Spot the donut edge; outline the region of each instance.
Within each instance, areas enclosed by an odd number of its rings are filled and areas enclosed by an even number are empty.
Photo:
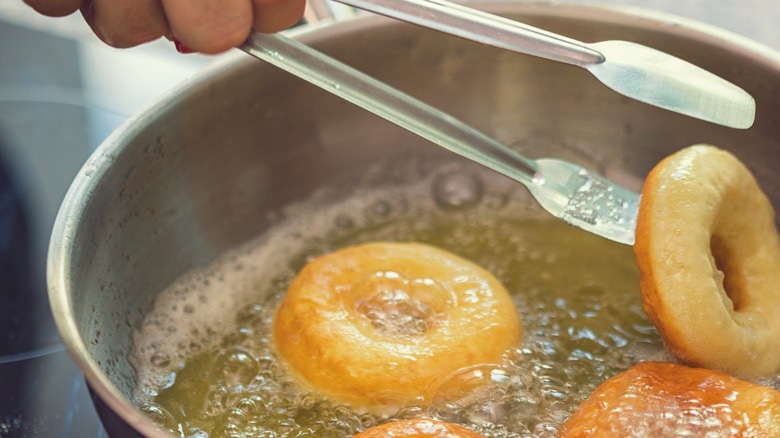
[[[641,380],[650,380],[658,385],[650,389],[660,392],[670,389],[672,398],[687,393],[686,384],[697,390],[713,386],[736,397],[730,400],[717,401],[717,403],[730,402],[737,411],[743,421],[746,417],[751,421],[743,427],[744,436],[780,436],[780,392],[772,388],[740,379],[720,371],[666,362],[649,361],[641,362],[603,382],[593,392],[590,397],[582,402],[561,428],[560,438],[581,438],[595,436],[629,436],[626,432],[612,429],[604,420],[613,409],[620,408],[621,397],[627,389]]]
[[[666,348],[681,362],[689,365],[710,368],[745,377],[771,374],[780,371],[777,350],[772,354],[772,339],[776,338],[775,346],[780,346],[780,319],[772,325],[771,316],[765,316],[768,334],[749,339],[744,338],[751,329],[739,334],[739,347],[733,350],[734,359],[719,357],[708,357],[697,343],[692,343],[690,336],[690,329],[668,313],[677,311],[669,306],[668,295],[676,290],[660,290],[665,282],[656,277],[658,270],[665,270],[659,266],[664,263],[655,259],[663,252],[658,238],[651,238],[655,231],[653,221],[649,218],[656,207],[656,188],[661,187],[665,184],[665,173],[677,171],[675,164],[669,161],[688,160],[696,154],[705,154],[707,159],[717,153],[739,166],[735,171],[738,176],[744,175],[751,179],[750,186],[754,186],[765,200],[773,217],[774,210],[749,169],[731,152],[711,145],[699,144],[684,148],[670,155],[659,162],[648,175],[642,194],[637,220],[636,239],[634,250],[640,271],[640,289],[645,312],[663,338]],[[734,319],[735,311],[731,313],[731,330],[741,325]],[[771,219],[774,238],[769,244],[777,245],[777,231]],[[766,346],[758,351],[750,350],[753,343]],[[780,266],[780,258],[775,258]],[[779,301],[774,300],[775,308]],[[711,297],[714,301],[719,298]]]
[[[645,181],[641,195],[635,233],[635,243],[633,248],[640,272],[640,290],[642,298],[642,306],[646,314],[656,328],[663,340],[665,347],[677,358],[686,363],[695,362],[694,358],[689,356],[686,349],[679,346],[679,340],[684,338],[683,330],[675,325],[663,323],[669,319],[665,311],[666,307],[662,303],[662,299],[657,287],[658,281],[656,277],[656,262],[653,256],[652,241],[650,237],[653,233],[653,225],[649,218],[649,212],[655,209],[656,198],[654,190],[648,189],[657,186],[661,171],[673,159],[674,155],[670,155],[661,160],[650,172]]]
[[[420,387],[412,400],[407,396],[399,398],[395,395],[388,399],[376,390],[356,391],[345,391],[341,384],[335,385],[338,364],[347,364],[342,355],[330,355],[319,347],[306,333],[310,333],[311,328],[307,328],[303,333],[292,333],[287,328],[297,325],[306,326],[312,312],[316,312],[317,303],[309,302],[304,306],[306,315],[302,315],[298,308],[293,309],[286,296],[282,301],[274,317],[273,327],[276,352],[297,382],[316,392],[358,408],[374,412],[383,412],[398,404],[407,404],[421,402],[427,387]],[[379,244],[401,245],[410,248],[415,247],[414,252],[427,248],[446,258],[447,264],[455,262],[462,263],[476,274],[487,277],[480,281],[490,285],[493,292],[491,300],[502,309],[495,315],[512,313],[513,319],[508,326],[492,324],[484,327],[494,334],[506,333],[503,351],[497,356],[491,353],[493,360],[499,361],[509,348],[519,343],[522,338],[522,325],[520,317],[509,293],[495,276],[477,264],[456,254],[429,244],[414,242],[368,242],[343,248],[325,256],[331,256],[342,251],[352,251],[361,247],[375,247]],[[310,364],[302,366],[298,359],[290,359],[296,355],[288,352],[292,338],[302,347],[311,352],[310,359],[324,358],[325,368],[319,367],[313,375],[309,375]],[[290,289],[298,282],[305,281],[303,276],[314,275],[308,268],[321,262],[319,257],[302,269],[294,279]],[[290,315],[297,319],[297,323],[288,320],[279,322],[280,311],[288,312],[292,311]],[[475,344],[460,356],[465,357],[473,357],[475,349],[480,350],[479,344]],[[355,385],[355,376],[350,375],[346,389]],[[362,272],[357,263],[349,262],[349,268]],[[407,385],[397,381],[392,381],[393,388],[401,388]],[[487,358],[487,353],[480,352],[477,357]],[[314,301],[327,300],[317,296]],[[427,383],[432,384],[435,379],[431,377]],[[498,348],[494,341],[491,349]],[[514,312],[507,311],[509,304]],[[324,266],[328,271],[334,266]],[[285,330],[279,335],[276,330]],[[465,359],[454,361],[459,364]],[[484,330],[480,330],[480,336],[484,334]],[[474,363],[482,363],[481,359]],[[411,380],[421,380],[417,377]],[[462,364],[466,366],[475,364]]]

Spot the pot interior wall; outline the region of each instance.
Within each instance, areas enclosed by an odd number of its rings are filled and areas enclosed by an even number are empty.
[[[109,140],[100,151],[112,164],[100,172],[80,211],[72,241],[70,279],[66,286],[75,310],[74,318],[91,357],[122,393],[129,396],[136,377],[127,359],[133,329],[153,303],[156,294],[189,269],[206,264],[225,251],[262,233],[273,212],[328,185],[334,197],[346,196],[356,184],[381,185],[387,175],[366,176],[366,168],[416,154],[437,161],[460,159],[285,73],[247,56],[226,63],[144,114]],[[663,111],[615,94],[582,69],[491,48],[392,21],[376,19],[342,23],[300,36],[304,41],[463,120],[530,157],[552,156],[573,160],[622,181],[638,190],[645,173],[664,156],[691,143],[709,142],[735,151],[751,168],[776,205],[780,205],[780,173],[775,172],[780,152],[774,120],[780,112],[779,71],[774,60],[751,54],[729,42],[644,18],[628,18],[620,13],[577,7],[520,4],[492,8],[522,21],[584,41],[623,39],[642,43],[684,57],[746,88],[758,99],[757,122],[749,131],[732,130]]]

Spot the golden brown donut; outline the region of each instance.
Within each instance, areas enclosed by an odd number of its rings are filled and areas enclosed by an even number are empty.
[[[470,429],[451,423],[428,419],[412,419],[392,422],[377,426],[371,428],[354,436],[353,438],[486,438],[482,435],[477,433]]]
[[[484,269],[454,254],[424,244],[379,242],[350,247],[320,257],[306,265],[293,281],[275,315],[273,333],[276,350],[296,375],[319,391],[338,400],[369,409],[405,406],[416,402],[432,381],[467,366],[482,363],[497,363],[508,348],[518,343],[521,331],[520,321],[512,299],[499,281]]]
[[[641,195],[634,248],[640,270],[640,283],[644,309],[663,338],[666,346],[682,362],[742,376],[768,375],[780,371],[780,243],[774,220],[774,210],[749,170],[732,154],[712,146],[696,145],[682,150],[664,159],[649,174]]]
[[[747,382],[717,371],[663,362],[644,362],[602,383],[587,400],[580,405],[561,430],[560,438],[600,437],[604,438],[693,436],[698,437],[713,436],[739,438],[780,437],[780,392],[766,387]]]

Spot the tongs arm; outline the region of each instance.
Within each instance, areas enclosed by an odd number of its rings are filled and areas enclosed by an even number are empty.
[[[495,15],[469,8],[444,0],[334,0],[347,5],[478,42],[500,48],[579,66],[601,63],[605,60],[602,54],[579,41]]]

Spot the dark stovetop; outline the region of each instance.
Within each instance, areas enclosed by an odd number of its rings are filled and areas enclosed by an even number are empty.
[[[199,56],[183,57],[165,43],[124,51],[112,49],[96,41],[78,16],[57,20],[37,16],[19,1],[17,6],[0,1],[0,437],[73,437],[86,438],[106,436],[95,411],[84,378],[59,338],[50,312],[45,282],[45,261],[49,237],[56,213],[68,187],[87,157],[118,124],[144,104],[201,68],[210,59]],[[51,23],[65,26],[55,31],[43,29]],[[18,20],[17,12],[32,21]],[[73,29],[66,26],[67,22],[75,23]]]
[[[40,282],[33,281],[32,237],[28,211],[22,193],[4,164],[0,161],[0,303],[0,415],[0,437],[99,437],[104,435],[98,419],[92,406],[82,376],[57,337]]]
[[[39,168],[26,167],[25,161],[37,162],[36,147],[42,142],[55,142],[55,132],[43,130],[37,124],[39,115],[52,122],[54,117],[63,122],[75,121],[83,110],[69,105],[21,101],[8,93],[6,88],[0,94],[0,437],[99,437],[104,435],[86,390],[83,378],[59,339],[50,314],[43,277],[44,257],[48,231],[63,191],[54,188],[67,187],[67,178],[73,176],[88,152],[83,146],[69,151],[70,144],[61,145],[68,159],[56,160],[56,169],[51,178],[39,178],[38,172],[47,172],[46,165]],[[0,42],[0,54],[11,52],[6,50]],[[8,41],[3,36],[3,30],[0,26],[0,41]]]

